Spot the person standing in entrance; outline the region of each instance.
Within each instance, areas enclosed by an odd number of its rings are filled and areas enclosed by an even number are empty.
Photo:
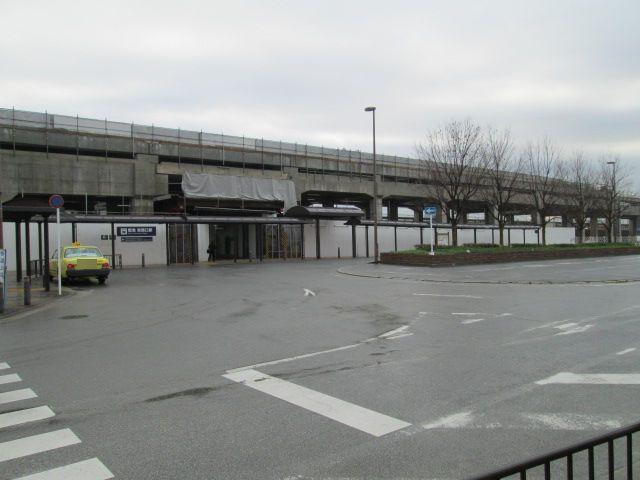
[[[209,243],[209,245],[207,250],[208,256],[208,261],[211,262],[215,262],[215,244],[213,240]]]

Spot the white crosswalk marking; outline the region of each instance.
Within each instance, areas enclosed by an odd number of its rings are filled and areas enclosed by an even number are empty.
[[[55,416],[54,412],[48,406],[43,406],[39,407],[29,408],[17,411],[0,414],[0,429],[8,427],[41,420]]]
[[[34,398],[38,397],[32,389],[27,388],[3,393],[0,393],[0,405],[13,402],[18,401]]]
[[[105,480],[114,478],[113,474],[96,458],[87,460],[46,471],[22,477],[14,480]]]
[[[4,375],[0,376],[0,385],[18,382],[22,380],[20,376],[17,374],[11,374],[7,375]]]
[[[384,435],[411,425],[411,424],[368,409],[274,377],[262,373],[256,370],[249,369],[223,375],[224,377],[280,399],[377,437]]]
[[[9,364],[5,362],[0,362],[0,370],[10,369],[11,368]]]
[[[79,438],[69,429],[62,429],[53,432],[22,438],[16,440],[0,443],[0,462],[6,461],[48,451],[76,444],[81,442]]]
[[[577,374],[569,372],[562,372],[545,379],[537,381],[536,384],[540,385],[557,384],[591,384],[614,385],[640,385],[640,374]]]

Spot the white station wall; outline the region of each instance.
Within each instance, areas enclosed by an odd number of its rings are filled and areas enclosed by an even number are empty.
[[[166,263],[166,236],[164,224],[156,224],[156,234],[151,241],[139,242],[130,242],[122,241],[122,237],[116,237],[115,247],[116,253],[121,255],[124,267],[140,266],[143,252],[146,265],[161,265]],[[344,221],[320,221],[321,253],[322,258],[337,258],[339,247],[341,257],[347,258],[352,256],[352,247],[351,226],[344,225]],[[80,243],[97,246],[106,254],[111,254],[111,240],[102,240],[102,235],[107,237],[111,234],[110,224],[77,224],[77,238]],[[420,243],[420,232],[417,228],[397,227],[397,250],[409,249]],[[4,245],[8,252],[8,270],[15,271],[15,223],[3,223]],[[547,228],[547,240],[549,244],[566,243],[575,243],[574,229],[570,227]],[[305,257],[314,258],[316,254],[316,238],[315,223],[304,225],[304,239]],[[379,244],[381,252],[395,251],[394,227],[379,227]],[[198,250],[200,262],[208,260],[206,251],[209,241],[209,225],[198,225]],[[366,228],[359,225],[356,229],[356,245],[358,257],[366,257]],[[38,233],[37,224],[31,223],[31,259],[38,259]],[[61,244],[66,245],[71,244],[71,224],[61,224]],[[476,234],[478,243],[492,243],[491,230],[477,229]],[[460,244],[474,243],[473,230],[458,230]],[[437,240],[439,244],[451,244],[451,230],[439,228]],[[249,226],[249,248],[251,257],[255,259],[255,227]],[[56,224],[50,224],[50,256],[54,253],[56,242]],[[511,243],[524,243],[523,231],[518,229],[511,229]],[[537,236],[534,230],[528,228],[525,233],[526,243],[537,244]],[[369,257],[373,257],[373,227],[368,227]],[[426,226],[423,230],[423,242],[427,245],[430,241],[430,230]],[[26,254],[24,246],[24,223],[21,227],[23,244],[22,255],[24,265]],[[499,235],[496,229],[493,238],[496,244],[499,240]],[[115,224],[115,231],[118,226],[130,226],[126,224]],[[508,235],[505,231],[505,242]]]

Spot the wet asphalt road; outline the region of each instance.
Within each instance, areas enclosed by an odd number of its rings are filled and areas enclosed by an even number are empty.
[[[371,265],[361,261],[315,261],[226,266],[178,267],[115,271],[107,286],[85,285],[73,287],[76,294],[30,315],[0,323],[0,361],[9,363],[0,375],[19,374],[21,381],[0,385],[0,394],[30,387],[38,397],[0,405],[0,414],[40,406],[49,406],[56,416],[0,429],[0,457],[3,443],[69,428],[82,442],[0,462],[0,479],[11,479],[97,457],[118,479],[438,479],[464,478],[640,419],[640,385],[615,382],[615,375],[640,374],[640,283],[634,282],[640,267],[640,256],[433,269]],[[238,368],[241,376],[255,369],[259,380],[250,385],[222,376]],[[554,382],[563,371],[583,379],[571,384]],[[382,416],[398,428],[377,436]],[[605,385],[589,382],[592,374],[604,375]]]

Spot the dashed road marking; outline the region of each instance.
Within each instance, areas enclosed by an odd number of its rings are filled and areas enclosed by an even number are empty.
[[[226,378],[308,410],[374,436],[379,437],[412,425],[411,424],[374,411],[321,393],[265,374],[255,370],[245,370],[243,371],[222,375]]]
[[[19,478],[15,480],[107,480],[115,477],[96,457],[88,460],[83,461],[57,468]]]
[[[10,374],[8,375],[4,375],[0,376],[0,385],[12,383],[19,382],[23,379],[17,374]]]
[[[419,296],[426,296],[441,297],[460,298],[481,299],[485,298],[484,297],[471,295],[455,294],[443,294],[423,293],[415,293],[412,295]]]
[[[628,353],[630,353],[636,350],[636,348],[627,348],[627,349],[617,352],[616,355],[624,355]]]
[[[6,461],[31,455],[56,449],[76,444],[81,443],[80,439],[69,429],[63,429],[52,432],[21,438],[16,440],[0,443],[0,462]]]
[[[39,407],[29,408],[8,413],[0,414],[0,429],[31,422],[43,420],[55,416],[54,412],[47,406],[41,406]]]
[[[555,334],[554,336],[569,335],[578,333],[582,333],[590,329],[595,325],[591,324],[581,325],[574,323],[570,323],[568,324],[562,325],[554,327],[554,328],[562,330],[561,332]]]
[[[10,369],[11,368],[9,364],[5,362],[0,362],[0,370]]]
[[[539,429],[565,431],[576,431],[605,430],[619,428],[624,425],[627,420],[624,416],[617,415],[592,415],[573,413],[516,413],[476,414],[466,411],[444,417],[420,426],[427,430],[444,429],[522,429],[530,430]]]
[[[316,296],[315,292],[312,291],[306,288],[303,288],[305,297],[310,296]]]
[[[3,393],[0,393],[0,405],[17,401],[25,400],[38,397],[32,389],[27,388]]]
[[[569,372],[562,372],[545,379],[534,382],[539,385],[560,384],[588,384],[611,385],[640,385],[640,374],[577,374]]]
[[[485,320],[484,318],[474,318],[476,319],[472,319],[466,320],[461,322],[461,324],[466,325],[481,322]]]
[[[377,336],[380,338],[389,338],[394,336],[395,335],[405,332],[409,327],[409,325],[405,325],[386,332],[379,335]]]

